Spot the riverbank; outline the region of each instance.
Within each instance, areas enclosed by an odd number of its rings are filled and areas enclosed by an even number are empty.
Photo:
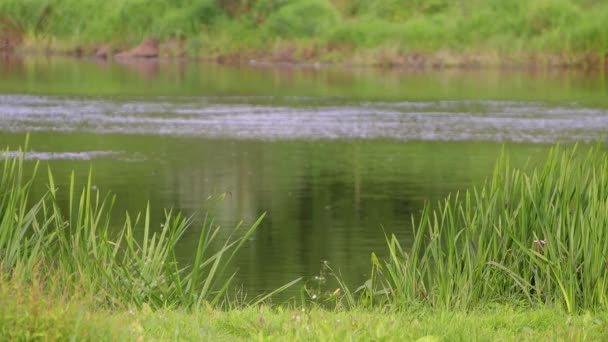
[[[372,252],[369,279],[362,285],[348,284],[325,262],[318,276],[302,282],[299,278],[265,295],[250,299],[230,282],[235,278],[230,267],[232,258],[253,235],[264,215],[249,227],[237,228],[222,239],[220,229],[208,215],[192,240],[197,241],[195,254],[186,262],[176,259],[178,243],[195,220],[167,210],[163,222],[152,221],[149,206],[142,215],[127,215],[122,226],[114,224],[111,213],[114,199],[99,193],[90,176],[80,192],[73,175],[65,197],[61,197],[50,168],[46,173],[47,191],[37,200],[31,190],[37,174],[24,171],[24,153],[8,154],[3,162],[0,186],[0,333],[14,340],[34,338],[61,340],[72,338],[97,340],[202,339],[374,340],[506,339],[523,340],[604,340],[608,335],[607,322],[605,255],[608,245],[605,228],[608,223],[608,157],[602,145],[551,149],[545,162],[520,169],[511,169],[508,156],[501,156],[489,181],[460,195],[450,196],[436,206],[426,206],[419,216],[414,217],[413,242],[405,247],[394,235],[386,238],[390,256],[382,261]],[[272,305],[273,295],[293,286],[300,286],[300,297]]]
[[[153,61],[169,62],[176,61],[180,62],[209,63],[271,67],[289,66],[318,68],[328,66],[397,68],[412,69],[474,69],[485,68],[514,69],[570,69],[601,72],[608,71],[608,58],[598,53],[579,53],[575,54],[557,53],[532,53],[502,54],[495,51],[469,52],[460,52],[445,50],[434,52],[402,52],[390,47],[385,48],[363,49],[355,52],[344,49],[316,45],[305,47],[296,42],[278,42],[274,47],[245,49],[240,51],[220,52],[207,55],[194,55],[165,48],[161,43],[146,56],[132,55],[133,51],[137,51],[143,46],[151,45],[152,37],[131,48],[114,49],[110,43],[106,43],[90,47],[59,48],[44,42],[33,40],[6,54],[20,57],[53,56],[71,57],[79,59],[92,59],[104,62],[113,60],[123,63],[134,64],[138,63],[143,64]],[[172,40],[166,44],[173,44]]]
[[[569,315],[558,309],[553,308],[519,309],[508,306],[499,306],[471,311],[413,310],[409,312],[386,312],[379,310],[326,310],[319,308],[305,308],[257,306],[226,311],[210,309],[193,312],[177,309],[151,310],[147,308],[128,310],[104,310],[92,309],[83,303],[52,300],[36,293],[25,293],[20,297],[8,295],[5,290],[0,298],[0,332],[5,338],[16,340],[36,338],[46,340],[145,341],[168,340],[188,340],[230,341],[239,340],[339,341],[350,340],[417,341],[469,340],[544,341],[566,340],[571,341],[599,341],[608,339],[608,314],[591,312]]]
[[[604,311],[567,314],[561,308],[550,306],[532,307],[505,305],[490,305],[471,310],[452,310],[413,306],[406,310],[396,310],[377,308],[326,309],[315,304],[299,307],[292,305],[240,305],[233,301],[234,306],[221,309],[207,303],[199,309],[189,310],[182,307],[160,308],[129,306],[122,308],[101,308],[95,297],[88,297],[62,290],[55,284],[38,282],[26,286],[18,281],[6,279],[0,281],[0,334],[7,340],[44,340],[49,341],[72,340],[105,341],[195,341],[199,340],[220,341],[250,340],[327,341],[361,340],[404,341],[451,341],[455,340],[504,341],[599,341],[608,339],[608,313]]]
[[[608,21],[608,4],[595,2],[582,3],[569,0],[552,0],[492,2],[471,0],[457,3],[441,0],[429,2],[409,1],[405,4],[397,1],[385,0],[373,2],[316,0],[312,1],[234,1],[222,2],[204,1],[191,4],[158,0],[151,3],[132,0],[101,2],[87,0],[75,3],[35,1],[5,1],[0,7],[0,49],[30,54],[63,54],[101,58],[183,58],[221,63],[322,64],[371,65],[390,67],[438,68],[449,67],[534,67],[607,69],[608,29],[602,24]]]

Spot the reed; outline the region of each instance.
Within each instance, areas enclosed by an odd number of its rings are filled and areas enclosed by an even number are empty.
[[[117,224],[112,220],[112,209],[115,197],[101,194],[93,185],[91,174],[83,188],[78,190],[73,173],[67,193],[68,207],[61,206],[58,198],[61,190],[56,186],[52,171],[48,169],[46,179],[48,190],[41,198],[32,198],[32,184],[38,180],[39,168],[36,163],[31,174],[25,174],[24,153],[12,158],[6,152],[0,176],[0,258],[2,262],[0,276],[5,281],[31,286],[35,283],[55,284],[70,296],[82,296],[93,300],[98,307],[113,308],[177,308],[196,309],[207,306],[222,307],[234,275],[228,270],[232,259],[258,227],[264,215],[249,227],[236,226],[224,241],[219,240],[220,227],[215,224],[211,215],[206,215],[198,228],[198,244],[192,259],[185,263],[179,263],[176,256],[177,245],[188,229],[193,229],[195,219],[169,210],[165,210],[163,223],[159,229],[151,222],[149,204],[143,214],[134,216],[127,213],[124,222]],[[276,291],[254,300],[259,303]]]
[[[517,169],[510,168],[508,159],[503,153],[496,166],[492,178],[482,185],[460,194],[449,196],[435,207],[427,205],[418,219],[413,224],[414,241],[411,247],[405,249],[394,235],[386,238],[391,255],[385,263],[380,262],[373,256],[373,277],[359,290],[365,304],[370,304],[369,298],[374,298],[375,302],[401,309],[424,306],[447,310],[462,309],[466,310],[504,303],[526,306],[556,305],[564,307],[569,313],[585,310],[605,310],[608,306],[608,271],[608,156],[598,146],[583,154],[576,148],[564,148],[557,146],[551,150],[544,164]],[[354,305],[351,294],[346,303]]]
[[[505,304],[526,307],[562,306],[568,313],[607,309],[608,277],[608,154],[599,146],[583,151],[576,147],[556,147],[552,149],[544,162],[517,169],[510,166],[508,157],[502,153],[491,178],[482,185],[446,198],[435,206],[427,205],[420,216],[413,220],[413,244],[403,247],[395,236],[387,237],[389,256],[384,262],[373,254],[370,280],[353,292],[337,277],[339,288],[329,292],[325,299],[339,307],[356,308],[381,305],[398,310],[426,307],[442,310],[467,310]],[[38,164],[26,175],[23,154],[12,158],[6,152],[0,175],[0,280],[32,286],[43,283],[51,293],[57,289],[68,296],[82,296],[92,300],[99,308],[163,308],[198,309],[202,307],[221,307],[227,304],[226,295],[234,275],[228,268],[232,259],[258,227],[263,216],[248,228],[237,226],[225,241],[219,241],[219,227],[214,224],[212,216],[205,216],[200,227],[196,252],[187,263],[179,263],[176,256],[177,246],[184,233],[194,225],[195,219],[167,210],[161,229],[153,229],[149,205],[142,215],[127,215],[118,227],[112,220],[113,196],[103,196],[93,186],[91,173],[83,188],[78,191],[73,174],[67,192],[68,204],[62,206],[59,201],[60,193],[50,169],[46,171],[47,192],[38,198],[33,198],[32,187],[40,172]],[[251,302],[256,304],[294,284],[297,280]],[[327,266],[322,278],[334,272]]]

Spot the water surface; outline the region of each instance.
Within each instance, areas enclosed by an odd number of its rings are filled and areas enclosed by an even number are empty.
[[[311,277],[319,271],[322,260],[328,260],[354,287],[366,279],[371,251],[384,255],[384,233],[394,233],[406,244],[411,235],[411,216],[418,214],[425,202],[435,202],[451,192],[465,189],[487,177],[503,146],[516,165],[541,159],[552,142],[593,141],[608,130],[608,96],[603,75],[518,71],[433,71],[423,72],[333,68],[292,68],[272,69],[172,63],[100,64],[95,62],[54,59],[5,59],[0,66],[0,143],[11,146],[6,153],[13,156],[29,131],[32,135],[27,159],[51,164],[61,187],[65,187],[72,169],[82,183],[92,165],[96,188],[117,194],[115,218],[123,218],[125,210],[141,210],[149,200],[159,226],[163,207],[173,207],[190,214],[205,207],[208,196],[226,192],[226,199],[217,205],[218,222],[224,226],[232,226],[242,219],[248,224],[267,211],[266,219],[238,259],[239,281],[251,295],[276,288],[298,276]],[[180,249],[183,259],[194,251],[196,231],[188,234]],[[42,194],[47,189],[41,185],[35,191]]]

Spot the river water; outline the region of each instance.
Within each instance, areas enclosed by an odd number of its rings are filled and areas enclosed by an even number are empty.
[[[298,277],[311,278],[321,270],[321,262],[327,260],[355,288],[367,278],[371,252],[385,255],[385,234],[395,233],[406,246],[411,236],[411,221],[427,202],[436,202],[448,194],[481,183],[492,171],[493,165],[503,147],[516,166],[543,158],[551,143],[593,142],[608,131],[608,88],[603,74],[520,70],[500,71],[411,71],[334,68],[308,68],[230,67],[202,64],[141,62],[125,64],[59,59],[24,59],[4,58],[0,60],[0,144],[14,154],[30,132],[29,160],[51,165],[60,186],[65,188],[72,169],[82,184],[92,166],[96,188],[118,195],[114,211],[118,224],[126,211],[141,211],[149,201],[158,225],[164,208],[174,208],[191,214],[209,207],[207,197],[227,193],[224,200],[214,205],[218,223],[229,228],[242,220],[247,224],[266,212],[265,220],[234,263],[238,270],[237,282],[251,295],[271,290]],[[180,246],[180,258],[186,259],[195,250],[196,225]],[[42,183],[35,191],[41,193],[46,190]]]

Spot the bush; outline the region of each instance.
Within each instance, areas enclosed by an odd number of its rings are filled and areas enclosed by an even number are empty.
[[[577,6],[569,1],[546,0],[534,2],[529,5],[526,12],[526,24],[528,34],[532,36],[541,34],[546,31],[568,28],[580,22],[581,11]]]
[[[277,11],[270,15],[264,25],[264,29],[267,35],[289,38],[306,37],[312,37],[321,35],[332,30],[339,20],[339,16],[337,11],[327,0],[302,0],[289,3],[283,6]]]

